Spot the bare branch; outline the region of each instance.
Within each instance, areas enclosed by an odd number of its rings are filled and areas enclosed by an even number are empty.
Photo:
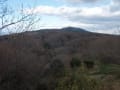
[[[18,23],[26,20],[29,16],[30,15],[23,17],[20,19],[14,22],[12,22],[8,24],[4,25],[1,27],[0,26],[0,30],[4,30],[2,29],[6,28],[10,26]]]
[[[12,9],[7,7],[9,6],[8,5],[4,3],[9,0],[0,0],[0,31],[4,30],[8,30],[8,32],[12,32],[13,29],[14,33],[26,31],[31,29],[35,26],[32,25],[36,25],[34,24],[40,21],[41,20],[37,17],[38,16],[33,14],[35,13],[32,13],[28,14],[24,12],[24,8],[25,9],[23,4],[19,5],[22,7],[16,12],[11,12]],[[11,29],[12,27],[12,31]]]

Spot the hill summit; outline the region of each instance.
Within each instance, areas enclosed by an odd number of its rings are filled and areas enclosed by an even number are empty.
[[[62,30],[72,31],[83,32],[89,32],[87,30],[75,27],[64,27],[66,28],[62,28]]]

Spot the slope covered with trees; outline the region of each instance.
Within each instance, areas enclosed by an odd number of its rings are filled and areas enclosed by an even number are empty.
[[[0,37],[0,90],[84,90],[119,90],[120,86],[120,36],[108,35],[104,34],[92,33],[87,31],[75,30],[64,30],[67,28],[63,28],[65,29],[43,30],[30,32],[26,32],[18,34],[15,34],[3,36]]]

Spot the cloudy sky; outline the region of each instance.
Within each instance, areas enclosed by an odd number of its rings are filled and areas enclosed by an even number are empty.
[[[90,31],[94,31],[104,33],[116,33],[119,29],[120,31],[120,0],[9,0],[9,4],[12,4],[10,5],[15,7],[13,8],[17,8],[18,6],[19,1],[23,2],[25,11],[26,13],[30,13],[34,8],[34,12],[32,13],[39,15],[41,19],[40,23],[38,28],[59,28],[69,26],[73,26],[82,28],[86,29]],[[31,8],[28,7],[30,6]]]

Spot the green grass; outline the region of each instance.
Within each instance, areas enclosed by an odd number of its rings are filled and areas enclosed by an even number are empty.
[[[68,75],[67,75],[59,80],[58,86],[57,86],[56,90],[118,90],[120,82],[120,65],[112,64],[105,64],[102,63],[98,64],[98,65],[96,69],[95,68],[91,69],[88,69],[84,66],[78,67],[77,70],[71,71],[70,73],[72,74]],[[116,77],[117,77],[117,79],[113,78]],[[95,73],[90,73],[93,72]],[[105,78],[100,78],[103,77]]]
[[[103,75],[113,75],[119,77],[120,77],[120,65],[112,64],[101,64],[99,67],[98,73],[97,71],[96,74]]]

